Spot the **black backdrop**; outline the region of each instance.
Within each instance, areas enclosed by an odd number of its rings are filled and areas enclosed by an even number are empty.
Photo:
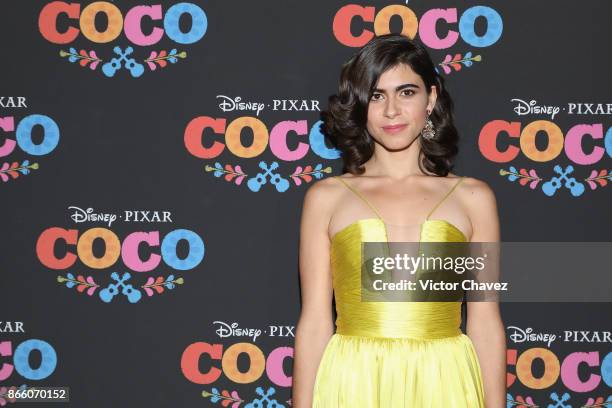
[[[334,33],[334,16],[350,2],[218,2],[194,0],[191,10],[202,9],[207,19],[204,37],[185,45],[165,35],[153,46],[136,45],[123,33],[108,43],[93,42],[82,34],[65,45],[46,40],[38,26],[41,12],[51,1],[3,1],[1,13],[0,118],[13,117],[16,129],[25,118],[19,135],[4,124],[1,141],[18,141],[13,151],[0,155],[2,212],[0,307],[2,353],[0,383],[6,386],[69,386],[72,406],[220,406],[225,400],[240,406],[289,406],[293,331],[299,312],[297,253],[300,210],[304,192],[313,181],[340,172],[340,160],[318,155],[307,135],[319,119],[318,110],[274,110],[274,100],[318,101],[323,108],[329,94],[335,92],[340,66],[357,49],[340,43]],[[541,119],[555,123],[565,135],[573,126],[602,124],[604,135],[612,124],[609,113],[570,114],[569,103],[609,104],[609,2],[571,2],[437,1],[357,3],[378,10],[393,4],[413,11],[418,18],[434,8],[456,9],[459,17],[475,5],[495,10],[504,22],[499,40],[487,47],[477,47],[461,38],[450,48],[429,50],[436,64],[459,54],[461,69],[444,73],[456,106],[457,125],[462,137],[456,173],[484,180],[496,191],[503,241],[609,241],[611,223],[609,186],[604,181],[611,173],[612,132],[600,160],[587,165],[575,163],[563,151],[554,159],[539,163],[519,153],[515,160],[497,164],[479,150],[479,134],[493,120],[521,123],[521,128]],[[610,305],[605,303],[502,304],[508,339],[508,398],[541,406],[572,407],[597,403],[597,398],[612,399],[612,355],[610,351]],[[239,118],[250,117],[250,125],[263,127],[258,136],[269,134],[282,121],[294,121],[301,131],[287,133],[287,148],[294,151],[301,142],[311,146],[302,158],[287,160],[272,145],[282,148],[282,131],[253,158],[227,147],[215,158],[196,157],[186,146],[185,135],[188,124],[200,116],[226,120],[226,127]],[[87,263],[86,243],[72,265],[55,270],[43,261],[45,243],[58,258],[77,251],[77,245],[45,240],[52,228],[76,230],[79,237],[94,228],[124,243],[129,234],[157,231],[160,244],[168,235],[167,248],[141,244],[137,252],[143,261],[153,254],[165,254],[158,266],[142,273],[125,264],[135,252],[119,258],[100,270]],[[30,115],[44,115],[60,129],[57,146],[41,156],[27,146]],[[586,187],[578,197],[563,187],[550,197],[540,188],[555,175],[554,166],[574,166],[573,176]],[[136,78],[124,67],[109,78],[101,67],[129,45],[144,73]],[[98,295],[113,281],[112,272],[132,274],[124,282],[142,297],[133,303],[120,293],[107,303]],[[542,180],[532,189],[499,173],[512,167],[534,171]],[[563,108],[554,118],[544,113],[518,115],[516,99]],[[261,112],[222,109],[222,96],[266,105]],[[135,210],[170,212],[170,220],[135,222],[125,217]],[[135,6],[160,4],[164,15],[176,2],[114,1],[123,16]],[[77,214],[86,209],[118,216],[114,222],[94,221],[78,222]],[[34,125],[30,138],[34,145],[51,140],[52,129]],[[226,142],[222,131],[203,130],[203,147]],[[236,322],[239,329],[261,329],[257,338],[234,331],[226,336],[227,327]],[[80,23],[61,14],[56,23],[60,33]],[[356,17],[350,27],[354,36],[374,26]],[[186,53],[160,64],[146,59],[173,51]],[[582,146],[586,155],[605,141],[585,136]],[[185,271],[172,262],[172,251],[194,263]],[[550,344],[538,337],[525,341],[524,332],[557,334]],[[173,244],[174,230],[186,230],[193,241]],[[440,21],[436,27],[440,38],[459,24]],[[272,168],[256,192],[260,162]],[[164,23],[144,17],[142,27],[145,34]],[[69,60],[83,49],[89,59],[86,67]],[[185,15],[175,25],[185,33],[195,27]],[[93,245],[94,258],[111,251],[97,239]],[[498,148],[520,144],[500,133]],[[514,351],[526,362],[529,369],[520,371],[513,360]],[[489,28],[481,17],[473,29],[480,36]],[[248,129],[238,139],[247,147],[254,138]],[[47,352],[25,352],[35,344],[48,344]],[[393,32],[402,29],[400,17],[390,19]],[[104,32],[106,20],[98,15],[94,25]],[[581,331],[588,335],[565,338],[565,331]],[[273,174],[288,182],[279,192]],[[209,343],[216,351],[196,357]],[[538,149],[547,146],[539,134]],[[601,178],[587,182],[593,171]],[[81,11],[93,2],[79,2]],[[18,97],[25,98],[25,106],[19,108]],[[197,258],[200,239],[204,250]]]

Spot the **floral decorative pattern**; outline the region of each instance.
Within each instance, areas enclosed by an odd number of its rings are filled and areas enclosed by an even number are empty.
[[[214,171],[213,175],[216,177],[221,177],[223,176],[226,181],[231,182],[233,181],[236,185],[240,185],[245,177],[248,176],[242,170],[240,164],[233,167],[229,164],[222,166],[219,162],[215,162],[214,167],[206,164],[205,171],[209,172]]]
[[[81,67],[85,67],[89,66],[90,70],[95,70],[98,65],[102,60],[97,56],[96,51],[92,50],[88,52],[89,51],[83,50],[77,51],[74,47],[70,47],[68,51],[60,50],[59,54],[62,58],[67,57],[69,62],[74,63],[78,61]]]
[[[332,170],[329,166],[324,168],[322,164],[318,164],[314,166],[308,165],[304,167],[298,165],[292,173],[287,176],[282,175],[276,171],[279,167],[279,163],[274,161],[269,166],[266,162],[262,161],[258,163],[261,171],[249,178],[249,174],[243,171],[240,165],[233,166],[229,164],[223,165],[216,161],[213,166],[207,164],[205,167],[205,172],[212,172],[215,177],[223,177],[225,181],[232,182],[239,186],[246,177],[247,179],[246,185],[249,189],[254,192],[260,191],[261,187],[268,183],[272,184],[278,192],[285,192],[291,185],[288,180],[294,181],[295,186],[299,186],[303,183],[309,183],[315,179],[319,179],[323,178],[324,174],[330,174]]]
[[[605,187],[612,178],[612,170],[603,169],[599,171],[593,169],[589,177],[585,179],[592,191],[599,187]]]
[[[117,56],[110,58],[110,62],[102,63],[102,71],[105,76],[109,77],[113,77],[116,71],[123,68],[129,71],[133,77],[140,77],[144,72],[143,65],[138,62],[134,58],[128,57],[134,51],[133,47],[128,47],[124,50],[120,47],[116,46],[112,49]],[[61,58],[66,58],[71,63],[78,63],[82,67],[88,67],[92,70],[96,70],[99,64],[106,60],[100,58],[95,50],[78,50],[71,46],[68,50],[60,50],[59,54]],[[175,64],[181,59],[187,58],[187,54],[184,50],[180,52],[176,49],[171,49],[169,52],[165,50],[151,52],[148,58],[142,60],[149,68],[151,71],[155,71],[158,67],[162,68],[166,67],[168,63]]]
[[[591,190],[606,187],[612,179],[612,170],[607,169],[597,170],[592,170],[589,177],[581,179],[569,176],[574,172],[574,168],[571,164],[563,168],[559,165],[555,165],[553,169],[557,175],[551,177],[541,185],[541,190],[548,196],[554,196],[559,189],[564,188],[568,190],[572,196],[577,197],[581,196],[586,190],[585,184],[589,186]],[[537,172],[533,169],[528,170],[523,168],[518,169],[511,165],[508,169],[500,169],[499,174],[505,177],[512,182],[518,181],[521,186],[528,185],[530,189],[535,190],[540,182],[544,180],[542,177],[538,176]]]
[[[187,52],[183,51],[179,53],[176,49],[173,49],[169,52],[163,50],[159,52],[152,51],[149,58],[145,59],[144,61],[152,71],[156,70],[158,65],[161,69],[167,66],[167,62],[174,64],[178,61],[178,57],[179,58],[183,59],[187,57]]]
[[[83,293],[87,288],[86,295],[92,296],[95,292],[100,286],[94,281],[93,277],[89,276],[85,277],[79,274],[76,278],[72,273],[67,273],[65,277],[61,275],[57,276],[57,283],[64,283],[68,288],[72,288],[76,286],[76,290],[80,293]]]
[[[297,187],[302,184],[302,180],[308,183],[312,181],[313,177],[317,178],[321,178],[321,173],[330,173],[332,168],[328,167],[322,170],[322,165],[318,164],[313,168],[309,165],[303,169],[299,165],[291,175],[291,177]]]
[[[13,179],[18,178],[20,174],[25,175],[30,174],[30,170],[34,170],[39,168],[38,163],[34,163],[30,164],[29,160],[24,160],[21,165],[17,162],[10,163],[6,162],[0,167],[0,179],[4,182],[10,181],[9,175]]]
[[[250,402],[243,400],[236,391],[220,390],[214,386],[210,392],[205,390],[200,394],[205,398],[209,398],[211,402],[215,404],[220,403],[223,407],[238,408],[242,403],[246,402],[244,406],[246,408],[285,408],[285,405],[272,398],[276,391],[275,387],[269,387],[265,391],[263,387],[258,387],[254,390],[258,397],[253,398]],[[291,400],[286,401],[288,406],[291,406]]]
[[[502,176],[508,176],[508,181],[514,181],[518,180],[520,185],[523,186],[527,185],[529,182],[529,188],[533,190],[537,187],[538,183],[543,179],[539,177],[534,169],[529,170],[529,171],[523,168],[517,171],[517,170],[514,166],[510,166],[509,170],[500,169],[499,174]]]
[[[99,292],[100,299],[106,303],[110,303],[115,297],[120,294],[126,297],[130,303],[136,303],[140,301],[142,297],[140,290],[127,283],[131,278],[131,274],[125,273],[121,276],[114,271],[111,275],[112,281]],[[98,289],[103,287],[96,282],[92,276],[75,275],[71,273],[66,273],[66,277],[61,275],[57,276],[57,282],[64,285],[68,288],[75,288],[80,293],[84,292],[89,296],[93,296]],[[150,297],[156,294],[161,294],[168,290],[176,289],[176,285],[183,285],[185,280],[181,277],[175,278],[174,274],[167,277],[160,276],[156,278],[152,277],[148,278],[145,284],[139,287]]]
[[[447,54],[444,60],[437,65],[440,65],[445,74],[450,74],[453,70],[458,71],[462,70],[462,66],[468,67],[472,66],[474,62],[480,62],[482,59],[481,55],[473,56],[471,51],[462,56],[460,53],[455,54],[454,56]]]
[[[159,294],[163,293],[165,289],[171,290],[175,288],[177,284],[180,285],[184,283],[184,279],[181,277],[174,280],[174,275],[170,275],[165,278],[161,276],[155,279],[150,276],[145,284],[141,286],[149,297],[155,293]]]

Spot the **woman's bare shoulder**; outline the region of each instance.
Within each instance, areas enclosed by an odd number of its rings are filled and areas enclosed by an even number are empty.
[[[314,182],[308,187],[306,192],[306,196],[311,196],[314,198],[325,198],[326,195],[331,194],[335,191],[339,189],[341,181],[334,179],[341,176],[330,176]]]
[[[311,208],[321,215],[325,214],[330,217],[341,196],[343,188],[340,181],[335,179],[335,177],[326,177],[311,184],[306,191],[304,198],[304,208]]]
[[[463,176],[462,187],[463,185],[463,190],[469,192],[469,195],[475,197],[476,199],[489,198],[494,197],[494,193],[492,189],[489,184],[482,180],[473,177]]]
[[[461,184],[458,188],[458,194],[467,207],[476,212],[482,209],[490,208],[496,206],[496,199],[494,191],[485,181],[472,177],[464,176]]]

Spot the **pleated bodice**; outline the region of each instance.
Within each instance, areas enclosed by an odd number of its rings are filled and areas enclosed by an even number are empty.
[[[356,221],[340,231],[332,238],[331,251],[332,282],[335,296],[337,317],[336,324],[338,334],[374,337],[433,339],[455,336],[461,334],[461,302],[363,302],[361,298],[361,242],[385,242],[387,238],[386,228],[382,219],[372,218]],[[445,220],[427,220],[421,225],[420,242],[467,242],[463,232]]]

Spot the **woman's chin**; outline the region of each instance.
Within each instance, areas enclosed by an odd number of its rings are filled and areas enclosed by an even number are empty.
[[[383,138],[379,144],[384,148],[389,151],[399,151],[404,150],[412,146],[417,138],[405,138],[399,137],[395,138],[391,137],[389,138]]]

